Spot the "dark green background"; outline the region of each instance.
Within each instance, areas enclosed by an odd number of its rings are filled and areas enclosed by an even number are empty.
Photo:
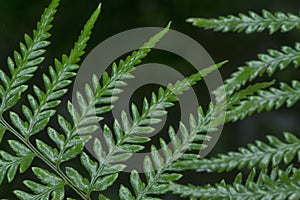
[[[216,33],[197,28],[185,22],[186,18],[197,16],[206,17],[216,17],[220,15],[235,14],[252,10],[260,13],[261,9],[267,9],[272,12],[279,10],[298,14],[300,6],[299,1],[293,0],[282,1],[278,0],[188,0],[142,0],[138,1],[128,0],[104,0],[102,12],[87,49],[87,53],[103,40],[115,34],[132,28],[153,26],[163,27],[171,20],[173,29],[188,35],[198,41],[209,53],[216,62],[227,60],[231,61],[225,67],[220,70],[224,79],[228,78],[229,74],[236,70],[237,66],[241,66],[248,60],[255,59],[257,53],[265,52],[269,48],[279,49],[283,45],[293,46],[300,39],[300,32],[296,30],[288,33],[276,33],[270,37],[266,32],[249,35],[232,33]],[[299,121],[299,105],[289,109],[283,108],[278,111],[266,112],[253,116],[234,124],[227,124],[217,145],[210,156],[242,146],[257,139],[264,139],[265,134],[274,134],[279,135],[284,130],[296,133],[300,130]],[[0,58],[1,68],[6,68],[6,57],[12,54],[13,50],[18,49],[18,41],[23,41],[24,32],[30,34],[42,12],[49,2],[44,0],[0,0]],[[40,74],[44,71],[47,66],[52,63],[53,58],[60,58],[62,53],[68,53],[86,20],[97,6],[100,1],[92,0],[62,0],[51,31],[52,35],[51,39],[52,43],[46,55],[47,59],[43,65]],[[158,61],[183,69],[185,76],[192,72],[191,66],[185,65],[182,60],[164,52],[155,51],[145,62]],[[187,172],[184,181],[200,184],[217,181],[223,178],[230,180],[234,172],[227,174],[204,174]],[[14,188],[22,188],[21,181],[26,178],[33,178],[28,172],[23,175],[18,175],[13,185],[8,185],[6,179],[0,188],[0,198],[16,199],[11,192]],[[299,73],[291,67],[283,71],[278,72],[273,76],[279,81],[289,81],[293,79],[298,79]],[[148,95],[138,91],[132,101],[136,101],[141,95]],[[118,192],[113,190],[108,195],[114,199]],[[34,78],[31,84],[40,84],[39,78]],[[199,86],[195,88],[197,92],[206,92]],[[122,182],[126,184],[126,174],[122,174]],[[7,148],[4,140],[1,144],[2,149]],[[4,139],[15,138],[7,134]],[[178,109],[174,109],[169,112],[178,112]],[[260,80],[271,80],[266,77]],[[36,160],[34,164],[41,165]],[[63,108],[60,113],[65,114]],[[55,127],[55,121],[51,122]],[[205,106],[207,101],[202,102]]]

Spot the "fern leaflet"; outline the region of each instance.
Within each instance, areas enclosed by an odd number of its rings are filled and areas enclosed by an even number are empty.
[[[196,187],[191,185],[185,186],[179,184],[171,183],[170,188],[174,193],[179,194],[183,197],[188,197],[196,199],[238,199],[236,200],[251,199],[255,200],[264,199],[287,199],[296,200],[300,198],[300,173],[299,169],[293,169],[291,174],[289,170],[283,171],[275,169],[271,172],[271,175],[267,175],[265,172],[261,172],[256,182],[255,179],[255,170],[252,170],[249,176],[248,176],[245,184],[242,183],[242,174],[240,173],[237,175],[233,184],[228,184],[224,181],[214,186],[209,185]]]
[[[220,17],[217,19],[192,18],[186,20],[191,23],[195,26],[200,27],[206,29],[212,29],[215,31],[230,32],[228,31],[240,32],[245,31],[246,34],[250,34],[254,32],[261,32],[265,30],[265,29],[269,29],[270,35],[279,30],[283,32],[287,32],[295,28],[300,29],[300,17],[296,15],[290,13],[286,14],[282,12],[277,12],[273,14],[266,10],[262,10],[262,16],[254,12],[250,11],[249,16],[241,13],[237,16],[230,15],[226,17]]]
[[[298,159],[300,159],[300,139],[290,133],[285,132],[283,135],[286,140],[282,141],[275,137],[271,135],[267,136],[268,142],[267,144],[260,141],[256,141],[255,144],[249,144],[247,148],[239,148],[239,152],[231,152],[224,154],[220,154],[217,158],[192,160],[183,162],[184,161],[179,161],[172,165],[172,170],[181,171],[192,169],[192,170],[212,172],[217,172],[230,171],[234,169],[240,169],[247,166],[250,169],[257,165],[261,168],[267,168],[271,164],[272,168],[278,165],[283,161],[285,164],[289,164],[294,158],[298,153]]]
[[[25,44],[21,42],[20,47],[21,53],[14,51],[14,58],[8,57],[7,63],[11,78],[2,70],[0,70],[0,80],[2,81],[2,85],[0,85],[0,98],[1,100],[0,111],[1,118],[4,112],[15,105],[21,97],[21,94],[29,87],[24,83],[33,77],[34,72],[38,69],[38,65],[40,65],[45,58],[41,56],[45,53],[45,48],[51,43],[46,40],[50,37],[49,31],[52,27],[51,24],[53,20],[53,17],[59,4],[60,0],[53,0],[50,4],[45,10],[41,17],[40,22],[37,23],[37,29],[33,31],[33,38],[26,34],[24,35]]]

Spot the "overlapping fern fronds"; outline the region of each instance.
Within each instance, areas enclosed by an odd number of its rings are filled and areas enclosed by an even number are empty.
[[[274,136],[267,136],[268,142],[256,141],[255,144],[249,144],[247,148],[239,148],[239,152],[232,152],[221,154],[216,158],[204,159],[197,159],[186,161],[178,161],[173,164],[170,169],[178,172],[188,170],[195,170],[203,172],[217,172],[230,171],[246,167],[251,169],[259,168],[261,172],[258,177],[253,169],[246,181],[242,181],[242,174],[238,175],[233,183],[229,184],[224,181],[214,186],[210,185],[202,186],[183,185],[175,183],[170,184],[169,188],[175,194],[193,199],[299,199],[299,168],[290,166],[286,166],[292,162],[299,163],[300,157],[300,147],[299,139],[296,135],[285,132],[283,141]],[[270,110],[277,109],[286,104],[287,107],[291,107],[299,101],[299,81],[293,80],[291,86],[285,83],[280,83],[280,88],[270,87],[275,83],[256,84],[241,88],[247,84],[267,72],[270,77],[278,69],[284,69],[292,64],[297,68],[299,65],[299,45],[297,42],[295,48],[284,46],[281,51],[273,50],[269,50],[267,54],[259,54],[259,60],[246,62],[246,66],[240,67],[225,81],[225,85],[216,90],[214,94],[219,94],[219,90],[225,89],[228,101],[226,121],[230,121],[234,122],[254,113],[264,110]],[[271,34],[280,29],[283,32],[291,31],[294,27],[299,29],[299,17],[292,14],[286,14],[279,12],[274,15],[264,9],[262,17],[250,11],[249,16],[242,14],[237,17],[231,15],[227,17],[221,17],[218,19],[209,19],[195,18],[187,20],[196,26],[217,31],[244,31],[247,33],[259,32],[269,28]],[[286,167],[286,171],[281,171],[276,168],[280,164]],[[271,174],[266,173],[271,167],[273,170]]]
[[[0,150],[0,183],[7,177],[9,184],[13,181],[19,169],[20,174],[30,168],[37,179],[22,181],[29,190],[15,190],[14,194],[20,199],[92,199],[95,195],[99,199],[109,199],[102,194],[115,184],[121,170],[126,167],[125,163],[132,155],[145,149],[145,144],[151,141],[149,134],[154,131],[153,125],[162,122],[161,118],[167,114],[167,109],[173,106],[180,96],[203,77],[224,64],[222,63],[209,67],[184,79],[152,93],[150,99],[144,98],[141,111],[136,104],[131,104],[131,113],[121,112],[120,120],[114,119],[112,127],[104,124],[102,137],[92,139],[94,157],[84,150],[84,146],[92,137],[99,127],[98,123],[104,119],[103,114],[110,112],[126,84],[126,79],[135,78],[131,73],[142,60],[169,30],[170,24],[163,30],[155,35],[139,49],[125,59],[113,64],[110,73],[104,72],[101,77],[93,74],[91,84],[86,84],[83,92],[76,92],[76,102],[67,102],[68,117],[59,113],[56,120],[58,125],[55,129],[49,126],[49,121],[57,112],[56,108],[61,102],[61,97],[66,94],[74,76],[79,67],[78,63],[83,55],[86,46],[100,12],[100,5],[96,10],[86,24],[73,48],[68,55],[63,55],[61,60],[55,59],[54,66],[50,66],[47,74],[42,74],[43,86],[33,85],[33,94],[27,94],[28,103],[24,104],[20,113],[9,111],[20,99],[22,94],[28,87],[28,81],[34,74],[43,60],[44,48],[50,44],[47,40],[50,36],[49,31],[59,0],[53,0],[45,11],[32,38],[25,34],[25,43],[20,43],[20,53],[14,51],[14,58],[8,58],[9,76],[0,69],[0,97],[1,101],[0,112],[0,142],[6,132],[14,134],[17,139],[8,139],[8,151]],[[292,64],[297,68],[300,62],[300,44],[296,43],[294,48],[283,46],[281,51],[269,50],[267,54],[259,54],[258,60],[248,62],[225,81],[225,85],[216,90],[217,99],[216,103],[211,102],[205,111],[199,105],[197,118],[190,114],[188,126],[180,121],[178,133],[170,126],[167,134],[168,138],[159,140],[160,146],[151,145],[150,155],[144,158],[143,166],[144,176],[135,170],[130,173],[129,185],[121,185],[119,189],[119,198],[124,200],[145,199],[160,199],[161,195],[169,192],[193,199],[221,199],[225,198],[242,199],[260,199],[271,197],[282,199],[299,199],[300,179],[299,169],[292,166],[283,171],[274,168],[279,164],[286,166],[294,160],[300,160],[300,139],[291,133],[284,133],[284,141],[269,135],[267,143],[259,141],[244,148],[240,148],[238,152],[230,152],[211,159],[200,159],[199,152],[207,147],[204,142],[211,140],[213,136],[205,134],[214,132],[224,122],[234,122],[260,111],[277,109],[285,104],[290,107],[297,103],[300,97],[300,83],[293,79],[291,86],[285,83],[276,88],[275,81],[250,83],[266,72],[271,76],[278,69],[284,69]],[[197,26],[225,31],[234,31],[250,33],[267,29],[272,33],[279,30],[286,32],[300,27],[300,18],[296,15],[279,12],[274,14],[264,10],[261,16],[253,12],[245,15],[222,17],[218,19],[188,19]],[[181,180],[183,170],[193,170],[211,172],[220,172],[247,167],[252,168],[258,167],[261,171],[258,178],[253,170],[244,183],[240,173],[233,184],[221,183],[214,186],[208,185],[203,187],[181,185],[175,182]],[[45,130],[52,143],[44,141],[42,136],[36,140],[36,136]],[[43,161],[43,166],[36,166],[32,163],[35,157]],[[272,167],[274,171],[270,174],[265,170]],[[9,120],[3,117],[6,111],[9,115]],[[79,163],[72,166],[70,161]],[[226,120],[223,111],[227,112]]]

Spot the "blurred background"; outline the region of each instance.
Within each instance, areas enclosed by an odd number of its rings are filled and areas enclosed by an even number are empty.
[[[224,81],[239,66],[243,66],[246,61],[257,58],[257,53],[264,53],[269,48],[278,49],[283,45],[293,46],[300,39],[300,32],[296,30],[286,33],[276,33],[270,36],[267,31],[250,35],[231,33],[219,33],[194,27],[184,21],[190,17],[203,17],[208,18],[231,14],[246,13],[251,10],[260,13],[263,8],[273,12],[280,11],[298,14],[300,10],[300,2],[293,0],[246,0],[242,1],[238,0],[188,0],[182,1],[176,0],[172,1],[166,0],[141,0],[137,1],[129,0],[103,0],[101,15],[97,23],[86,51],[87,53],[104,40],[115,34],[131,29],[141,27],[163,27],[172,20],[172,28],[191,37],[200,43],[207,51],[216,63],[228,59],[229,63],[220,70]],[[298,133],[300,129],[299,122],[299,104],[290,109],[284,107],[277,111],[265,112],[254,115],[234,124],[226,124],[215,148],[208,156],[212,156],[236,149],[258,139],[265,141],[265,135],[270,134],[281,136],[282,131],[289,131],[293,133]],[[6,58],[12,54],[14,50],[19,50],[18,42],[23,40],[24,33],[31,35],[36,23],[44,9],[50,1],[46,0],[0,0],[0,58],[1,68],[6,68]],[[46,54],[46,59],[40,71],[30,84],[40,85],[39,77],[53,62],[53,58],[59,58],[64,53],[68,53],[76,40],[81,29],[90,15],[98,5],[99,0],[62,0],[57,14],[53,24],[51,44]],[[145,59],[145,63],[154,61],[172,66],[186,76],[194,72],[194,68],[177,56],[155,50]],[[186,172],[182,182],[187,182],[199,185],[219,181],[223,178],[230,181],[236,172],[217,174],[206,174],[191,172]],[[13,185],[8,184],[6,178],[0,188],[0,198],[16,199],[12,192],[16,188],[23,188],[22,179],[27,178],[34,179],[29,172],[18,176]],[[293,79],[298,79],[299,74],[292,66],[283,71],[278,71],[272,78],[264,77],[259,80],[268,80],[275,79],[289,83]],[[148,85],[135,92],[130,101],[139,103],[142,96],[149,96],[151,90],[157,90],[157,85]],[[198,95],[203,94],[207,95],[198,102],[206,108],[209,100],[205,85],[201,84],[194,87]],[[126,179],[128,174],[122,173],[120,180],[107,194],[112,199],[117,199],[117,191],[120,183],[127,185]],[[177,105],[169,111],[167,122],[172,122],[176,128],[177,124],[176,117],[180,111],[180,106]],[[15,138],[7,133],[1,145],[1,149],[8,149],[5,140]],[[168,199],[177,199],[168,193],[161,198]],[[58,113],[65,115],[64,103]],[[33,161],[35,165],[44,166],[37,159]],[[55,127],[55,119],[50,122]],[[70,93],[64,100],[70,99]],[[70,196],[78,197],[70,192]],[[166,131],[167,124],[162,131]],[[18,105],[15,110],[19,110]],[[106,123],[110,124],[111,120]]]

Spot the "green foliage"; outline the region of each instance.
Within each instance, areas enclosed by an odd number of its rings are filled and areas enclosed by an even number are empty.
[[[48,32],[51,28],[51,22],[53,21],[53,17],[59,4],[59,0],[54,1],[53,0],[47,9],[46,8],[40,20],[37,24],[37,28],[33,32],[33,37],[28,36],[30,35],[25,34],[24,38],[25,40],[25,44],[21,42],[20,45],[20,53],[14,50],[14,58],[8,57],[7,62],[7,66],[11,75],[12,76],[7,75],[3,70],[0,70],[0,78],[2,83],[0,86],[0,95],[1,101],[0,112],[0,116],[2,116],[3,112],[16,105],[22,94],[29,87],[25,83],[32,77],[44,59],[43,55],[45,52],[45,48],[51,43],[46,40],[50,37],[50,33]]]
[[[235,107],[228,109],[227,116],[226,115],[228,121],[236,121],[244,118],[248,115],[252,115],[256,111],[260,112],[264,110],[270,111],[271,110],[280,108],[285,103],[287,107],[291,107],[300,99],[300,83],[295,80],[292,83],[292,87],[284,83],[280,83],[280,88],[278,89],[273,87],[266,90],[259,90],[256,95],[252,95],[245,99],[239,101],[237,105],[232,105]]]
[[[186,170],[194,170],[212,172],[217,172],[230,171],[234,169],[240,169],[246,167],[246,166],[250,169],[258,165],[261,168],[268,168],[270,164],[274,167],[278,166],[282,161],[284,164],[288,164],[296,157],[299,161],[300,157],[300,139],[290,133],[286,132],[284,134],[285,141],[282,141],[275,137],[271,135],[267,136],[268,144],[257,140],[255,144],[248,144],[248,148],[239,148],[239,152],[230,152],[226,154],[220,154],[217,158],[205,159],[201,159],[186,161],[179,161],[172,165],[172,169],[181,171]]]
[[[261,172],[256,181],[255,179],[256,172],[253,169],[243,184],[242,174],[240,173],[237,175],[232,185],[227,184],[224,180],[220,183],[214,186],[208,185],[201,187],[196,187],[191,185],[185,186],[178,184],[170,183],[170,189],[183,197],[188,197],[196,199],[226,199],[226,198],[239,200],[246,199],[260,200],[261,199],[287,199],[296,200],[300,198],[300,184],[299,180],[300,176],[300,170],[293,168],[291,171],[289,168],[285,171],[279,170],[275,168],[269,175],[265,172]]]
[[[300,64],[300,44],[296,42],[295,49],[287,46],[282,46],[282,51],[272,50],[274,49],[268,50],[268,54],[259,54],[258,56],[259,60],[255,60],[247,62],[245,66],[239,67],[237,72],[232,73],[231,77],[225,81],[225,87],[228,94],[232,94],[235,91],[239,89],[243,86],[248,82],[253,80],[259,76],[263,76],[266,71],[271,77],[277,69],[283,70],[287,67],[292,63],[297,69]],[[218,93],[218,90],[215,91]]]
[[[137,104],[131,104],[131,113],[121,112],[119,120],[114,119],[112,126],[108,125],[103,116],[114,108],[114,103],[118,101],[118,95],[122,93],[128,79],[134,78],[132,73],[153,48],[169,30],[170,24],[163,30],[152,37],[137,50],[123,60],[113,63],[110,72],[104,72],[100,78],[93,74],[91,84],[84,85],[84,92],[76,92],[76,102],[67,101],[66,108],[68,116],[59,113],[56,117],[57,109],[68,89],[77,70],[93,28],[100,13],[100,4],[85,25],[77,41],[68,55],[62,55],[61,60],[55,59],[53,67],[49,66],[48,73],[42,75],[43,86],[32,85],[33,91],[26,96],[29,103],[22,105],[20,114],[9,110],[18,103],[23,92],[29,87],[27,82],[35,73],[43,60],[44,48],[50,44],[47,40],[50,36],[49,30],[59,1],[53,0],[42,16],[31,38],[25,34],[25,44],[20,43],[21,53],[14,52],[14,59],[8,57],[8,68],[10,75],[5,74],[4,70],[0,70],[0,97],[1,101],[0,114],[0,142],[8,142],[8,151],[0,150],[0,184],[7,177],[8,183],[12,184],[18,172],[23,173],[30,168],[36,179],[22,180],[28,190],[14,190],[15,196],[20,199],[73,199],[78,198],[88,200],[96,196],[101,200],[110,199],[102,194],[110,190],[111,186],[115,185],[120,171],[126,168],[126,162],[136,153],[141,152],[152,139],[150,134],[155,131],[154,125],[160,123],[167,112],[179,99],[181,95],[207,75],[227,62],[222,62],[193,74],[186,78],[152,92],[150,99],[144,97],[141,110]],[[268,82],[260,82],[256,80],[266,72],[271,77],[277,69],[283,70],[291,64],[298,68],[300,61],[300,44],[296,43],[295,48],[284,46],[281,51],[269,50],[267,54],[259,54],[259,60],[246,62],[246,66],[241,67],[226,80],[224,85],[215,90],[216,102],[211,102],[206,110],[199,106],[197,118],[190,114],[188,125],[180,121],[178,133],[170,125],[166,138],[159,138],[159,146],[151,145],[150,156],[145,156],[143,163],[144,174],[139,174],[136,169],[132,170],[128,178],[130,184],[119,186],[119,198],[124,200],[133,199],[160,199],[161,195],[169,192],[193,199],[268,199],[300,199],[300,169],[288,164],[300,159],[300,139],[291,133],[284,133],[284,141],[272,136],[267,136],[268,143],[257,141],[238,151],[221,154],[216,158],[201,159],[199,153],[208,146],[204,143],[211,141],[215,136],[206,134],[215,132],[223,122],[235,122],[260,111],[278,109],[285,104],[290,107],[297,103],[300,97],[300,83],[293,79],[291,86],[283,82],[276,89],[276,80]],[[196,26],[225,31],[243,31],[250,33],[267,29],[272,33],[280,29],[285,32],[300,27],[300,17],[280,12],[273,14],[264,10],[262,17],[252,12],[248,16],[241,14],[237,17],[231,16],[214,19],[188,19]],[[175,182],[180,180],[185,170],[193,170],[209,172],[220,172],[246,168],[253,168],[245,182],[239,173],[232,185],[223,181],[219,184],[202,186],[182,185]],[[101,120],[105,123],[102,137],[93,137]],[[92,143],[94,157],[85,150],[84,145],[88,142]],[[3,141],[5,133],[12,133],[16,138]],[[57,123],[56,128],[50,126],[49,122],[54,115]],[[36,166],[33,159],[38,159],[43,162],[43,166]],[[51,141],[44,140],[41,133],[46,134]],[[282,171],[275,167],[279,164],[286,169]],[[10,119],[3,118],[6,111]],[[255,168],[261,172],[256,176]],[[267,172],[272,167],[272,173]],[[222,111],[226,110],[226,117]]]
[[[239,16],[230,15],[226,17],[220,17],[217,19],[192,18],[187,20],[187,22],[192,22],[194,26],[201,27],[207,29],[214,29],[214,31],[218,31],[229,32],[229,31],[240,32],[245,31],[245,33],[250,34],[254,32],[261,32],[265,30],[265,29],[269,29],[270,35],[279,30],[283,32],[287,32],[295,28],[300,28],[300,17],[296,15],[290,13],[286,14],[282,12],[277,12],[273,14],[266,10],[262,10],[262,16],[254,12],[249,12],[249,15],[247,15],[240,13]]]

